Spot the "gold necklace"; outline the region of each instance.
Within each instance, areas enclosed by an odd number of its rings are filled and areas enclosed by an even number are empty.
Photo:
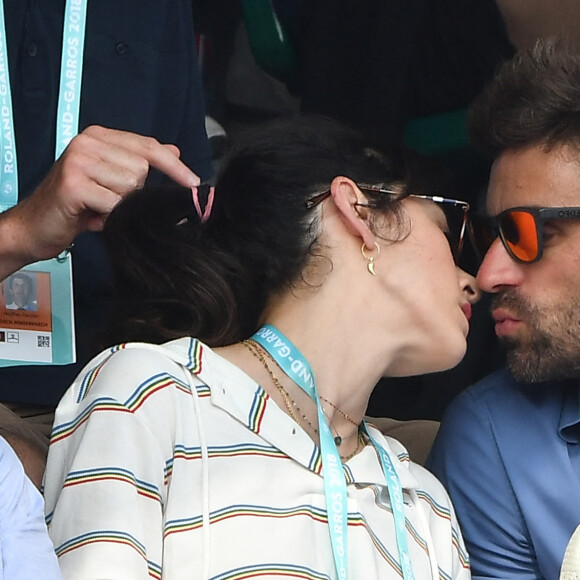
[[[326,398],[319,394],[319,399],[327,403],[332,407],[347,420],[355,426],[358,431],[361,425],[357,423],[343,411],[339,408],[332,402]],[[338,433],[335,428],[336,435],[334,439],[337,446],[341,444],[343,439]],[[323,408],[324,415],[328,418]],[[347,436],[350,437],[352,433]]]
[[[339,408],[332,402],[326,398],[319,394],[319,398],[323,401],[327,403],[332,407],[348,421],[354,425],[358,428],[359,428],[360,424],[355,422],[352,418]]]
[[[324,407],[322,407],[322,411],[326,419],[330,429],[334,431],[335,434],[334,439],[336,446],[340,446],[343,441],[343,438],[338,432],[331,424],[330,420]],[[355,425],[355,430],[354,430],[350,433],[349,433],[347,437],[349,437],[357,431],[359,430],[359,425]]]
[[[294,408],[303,419],[318,436],[318,430],[300,409],[270,368],[262,351],[262,347],[258,343],[251,339],[246,339],[241,342],[262,364],[269,374],[274,384],[282,396],[289,413],[296,423],[301,424],[293,410]],[[357,423],[333,403],[324,397],[319,395],[319,398],[331,406],[359,430],[360,424]],[[335,434],[334,441],[338,448],[343,443],[343,437],[334,429]],[[346,461],[356,454],[360,445],[360,430],[359,433],[359,439],[357,439],[357,446],[354,453],[345,458],[341,458]],[[275,361],[270,355],[267,350],[263,352],[275,363]]]
[[[357,444],[355,450],[350,454],[346,456],[342,456],[342,454],[340,457],[343,463],[345,463],[348,461],[358,453],[366,444],[363,434],[359,430],[357,440]]]
[[[308,424],[315,434],[318,434],[318,430],[300,409],[296,403],[282,385],[279,380],[274,374],[261,351],[256,348],[256,343],[250,339],[242,340],[242,344],[260,361],[271,377],[273,383],[280,393],[284,401],[286,407],[293,420],[300,425],[300,421],[294,412],[294,408],[301,415],[303,420]]]

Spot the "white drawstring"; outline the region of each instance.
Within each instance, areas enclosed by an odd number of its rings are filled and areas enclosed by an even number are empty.
[[[431,571],[431,576],[432,580],[437,580],[440,578],[436,552],[430,528],[425,515],[421,506],[421,503],[415,490],[410,489],[409,492],[413,503],[417,508],[419,520],[423,529],[422,531],[422,535],[426,542]]]
[[[202,519],[203,541],[203,551],[202,578],[209,579],[210,555],[210,527],[209,504],[209,456],[205,430],[201,412],[198,392],[193,380],[193,374],[186,369],[188,376],[188,380],[192,395],[197,422],[197,429],[201,448],[202,468],[201,494],[202,496]]]

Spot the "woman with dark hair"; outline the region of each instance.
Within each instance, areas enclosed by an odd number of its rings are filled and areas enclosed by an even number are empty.
[[[403,446],[362,421],[370,394],[379,378],[439,371],[455,365],[464,355],[472,302],[478,297],[473,279],[455,266],[462,242],[468,205],[422,192],[405,156],[381,153],[361,135],[324,119],[303,118],[260,128],[232,153],[214,187],[146,189],[128,198],[112,213],[106,228],[120,290],[118,337],[135,341],[106,350],[85,368],[57,409],[45,482],[45,494],[51,533],[65,578],[319,578],[469,578],[469,566],[452,508],[443,488],[426,470],[410,462]]]

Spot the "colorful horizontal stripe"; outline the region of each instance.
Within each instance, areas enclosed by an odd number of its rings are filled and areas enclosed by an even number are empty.
[[[232,518],[243,517],[287,518],[300,517],[306,517],[317,522],[327,524],[328,520],[326,510],[317,508],[309,504],[304,504],[287,508],[278,508],[270,506],[258,505],[238,505],[228,506],[215,512],[210,515],[210,522],[213,524]]]
[[[431,510],[439,517],[449,521],[451,520],[451,510],[447,507],[436,501],[433,496],[424,490],[417,490],[417,496],[428,504]]]
[[[206,385],[202,383],[200,384],[195,386],[196,391],[199,398],[206,398],[211,396],[211,392],[210,388]]]
[[[321,574],[307,567],[289,564],[269,563],[241,567],[225,572],[213,577],[212,580],[238,580],[256,578],[282,577],[309,580],[332,580],[327,574]]]
[[[170,520],[165,523],[164,530],[164,537],[167,538],[171,535],[174,534],[192,531],[198,529],[202,526],[202,515],[174,520]]]
[[[54,426],[51,438],[50,446],[54,445],[71,436],[79,429],[79,427],[86,423],[93,413],[100,412],[117,412],[130,414],[131,412],[122,404],[117,401],[107,398],[102,397],[93,400],[85,408],[81,409],[80,413],[71,420]]]
[[[95,468],[79,471],[71,471],[67,476],[64,483],[63,488],[92,483],[115,482],[125,483],[133,486],[139,495],[161,502],[161,495],[157,487],[153,484],[139,479],[129,470],[120,468]]]
[[[102,363],[91,370],[86,374],[81,383],[79,391],[76,401],[78,404],[85,398],[89,391],[92,385],[96,379],[104,363]]]
[[[100,530],[74,537],[58,546],[54,549],[59,558],[72,551],[77,550],[88,545],[98,543],[112,543],[127,546],[136,552],[145,560],[147,560],[145,546],[134,537],[129,534],[120,531]]]
[[[159,373],[138,386],[138,387],[131,396],[125,402],[125,406],[132,412],[136,412],[147,400],[147,399],[163,389],[173,387],[175,384],[175,378],[169,374],[163,373]]]

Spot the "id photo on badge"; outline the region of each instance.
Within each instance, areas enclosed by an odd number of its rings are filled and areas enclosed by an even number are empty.
[[[16,310],[37,311],[38,307],[36,273],[32,272],[18,272],[7,278],[4,287],[5,293],[4,297],[5,301],[5,308],[9,310]]]
[[[51,292],[50,288],[51,276],[49,272],[32,271],[28,270],[16,272],[0,283],[0,328],[4,333],[4,337],[0,336],[0,353],[2,357],[21,361],[50,363],[52,359],[52,331]]]

